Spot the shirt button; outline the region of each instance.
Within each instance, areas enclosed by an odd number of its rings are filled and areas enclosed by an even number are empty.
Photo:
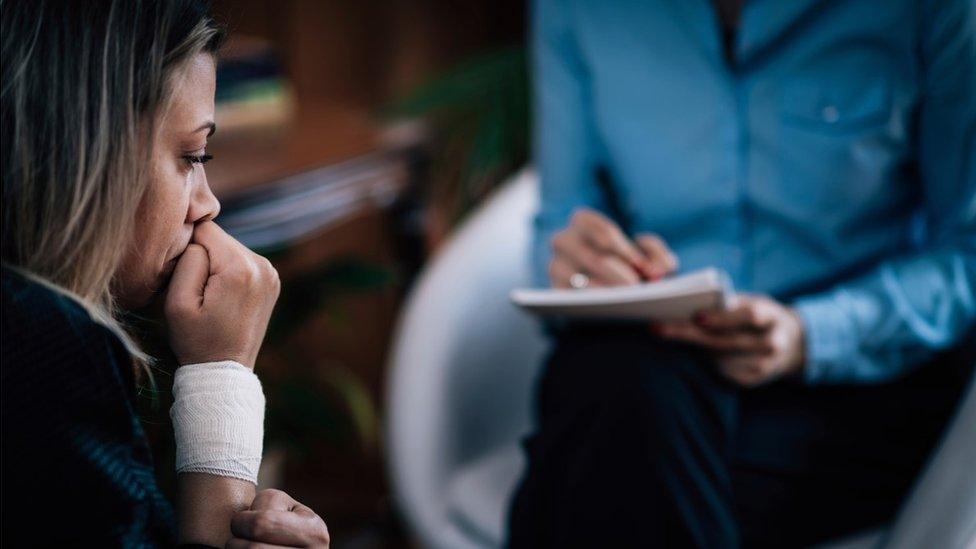
[[[839,112],[836,106],[832,105],[828,105],[822,108],[822,117],[825,122],[832,124],[838,121],[839,117]]]

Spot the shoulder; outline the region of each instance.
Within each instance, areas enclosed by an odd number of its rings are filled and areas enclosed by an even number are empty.
[[[50,539],[77,542],[82,539],[104,540],[104,545],[143,545],[126,537],[135,535],[140,541],[158,531],[162,539],[170,539],[170,511],[154,481],[152,463],[132,402],[132,370],[127,353],[112,332],[94,320],[85,308],[75,300],[5,267],[2,278],[2,319],[3,337],[0,387],[4,444],[0,448],[4,504],[15,501],[13,527],[4,532],[4,539],[28,539],[36,535],[38,515],[28,510],[42,508],[54,501],[88,502],[59,518],[60,526]]]
[[[2,272],[3,322],[13,329],[33,326],[40,323],[51,325],[62,324],[84,330],[95,322],[82,305],[71,298],[43,285],[4,265]]]
[[[100,379],[131,375],[130,368],[118,368],[118,364],[125,364],[130,361],[122,343],[110,330],[94,320],[84,306],[71,298],[4,266],[2,277],[3,378],[5,382],[21,375],[39,376],[52,382],[64,381],[63,377],[83,375],[85,380],[95,383]]]

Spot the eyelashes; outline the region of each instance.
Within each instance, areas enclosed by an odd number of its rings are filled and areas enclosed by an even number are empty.
[[[213,156],[208,154],[198,155],[190,155],[188,154],[181,157],[191,166],[198,164],[202,165],[208,162],[213,159]]]

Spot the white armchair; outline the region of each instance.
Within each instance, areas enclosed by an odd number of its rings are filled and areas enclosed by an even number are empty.
[[[491,548],[504,543],[508,502],[524,464],[519,442],[529,429],[533,385],[547,345],[535,321],[508,303],[511,288],[529,283],[530,220],[537,204],[537,182],[533,171],[525,170],[508,183],[461,227],[423,273],[403,312],[391,357],[387,410],[389,469],[397,502],[412,532],[425,547],[437,549]],[[976,384],[972,384],[953,425],[891,529],[842,541],[832,547],[909,547],[976,548]]]

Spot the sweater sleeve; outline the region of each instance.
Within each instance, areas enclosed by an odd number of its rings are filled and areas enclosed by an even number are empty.
[[[2,467],[3,543],[12,546],[171,546],[174,542],[172,511],[157,487],[148,447],[132,404],[131,364],[120,342],[110,331],[93,321],[85,310],[71,300],[5,271],[3,284],[2,347]]]

